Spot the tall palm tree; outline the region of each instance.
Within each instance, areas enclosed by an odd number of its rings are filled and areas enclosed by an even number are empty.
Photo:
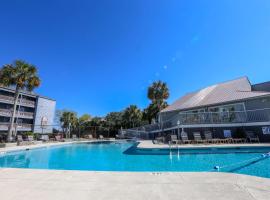
[[[11,121],[8,132],[8,141],[12,141],[14,122],[15,116],[16,114],[17,104],[20,92],[23,90],[33,91],[33,89],[39,86],[41,81],[40,80],[37,73],[37,68],[33,65],[21,60],[15,60],[14,63],[5,65],[0,69],[0,84],[7,87],[13,86],[15,88],[14,101],[13,110],[11,118]]]
[[[140,109],[135,105],[130,105],[129,107],[124,110],[123,117],[124,122],[130,127],[132,127],[139,126],[142,120],[142,113]]]
[[[75,131],[77,124],[78,126],[78,122],[77,113],[70,111],[63,111],[60,117],[60,120],[63,131],[66,135],[66,137],[70,137],[71,130]]]
[[[149,85],[148,91],[148,95],[147,93],[148,98],[152,101],[152,106],[153,108],[155,104],[156,105],[158,109],[158,112],[160,112],[160,110],[167,106],[167,103],[165,101],[169,96],[169,90],[166,83],[165,83],[161,81],[155,81],[150,87]]]

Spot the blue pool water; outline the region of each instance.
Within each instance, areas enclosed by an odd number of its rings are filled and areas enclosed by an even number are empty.
[[[161,150],[162,149],[138,150],[135,142],[105,142],[103,143],[96,143],[92,144],[88,143],[74,144],[43,148],[26,151],[11,152],[0,156],[0,167],[28,168],[43,169],[85,170],[106,171],[194,171],[216,171],[213,166],[220,166],[220,171],[225,172],[239,173],[264,177],[270,178],[270,157],[263,157],[262,154],[270,152],[270,148],[262,147],[236,148],[220,148],[194,149],[178,150],[170,151],[169,149]]]

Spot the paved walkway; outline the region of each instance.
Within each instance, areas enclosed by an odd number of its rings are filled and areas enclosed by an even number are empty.
[[[4,168],[0,170],[0,200],[58,200],[103,200],[107,199],[114,200],[180,200],[237,200],[270,200],[270,179],[242,175],[221,173],[163,173],[119,172],[100,172],[78,171],[44,170],[18,169],[12,169]]]
[[[270,147],[270,143],[241,143],[237,144],[194,144],[176,145],[171,145],[171,149],[172,148],[198,148],[219,147],[238,147],[251,146],[266,147],[264,146]],[[137,147],[138,148],[170,148],[170,146],[167,144],[152,144],[154,143],[150,140],[142,140]]]

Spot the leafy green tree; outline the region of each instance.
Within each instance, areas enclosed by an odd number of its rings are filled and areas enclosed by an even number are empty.
[[[115,134],[117,130],[121,128],[122,124],[122,119],[123,113],[121,112],[111,112],[107,114],[105,118],[106,124],[110,130],[114,132]]]
[[[33,91],[33,89],[39,86],[41,81],[37,73],[37,68],[33,65],[24,61],[20,60],[15,60],[14,63],[4,65],[0,70],[0,83],[4,86],[9,87],[11,86],[15,88],[14,100],[12,116],[11,117],[11,121],[8,132],[8,141],[11,141],[14,134],[13,132],[14,130],[14,124],[18,100],[21,90]]]
[[[91,121],[91,116],[89,114],[85,114],[83,115],[80,117],[79,117],[77,126],[79,134],[80,137],[81,133],[82,132],[85,130],[87,123]]]
[[[132,127],[139,126],[141,125],[142,117],[142,113],[140,109],[135,105],[130,105],[129,107],[124,110],[123,115],[123,123],[125,124],[126,128],[130,128]]]
[[[73,131],[73,133],[76,129],[78,124],[78,120],[77,115],[75,112],[71,111],[63,111],[60,118],[61,126],[63,130],[63,131],[66,135],[66,137],[68,133],[69,134]],[[70,138],[70,135],[68,135],[69,136]]]

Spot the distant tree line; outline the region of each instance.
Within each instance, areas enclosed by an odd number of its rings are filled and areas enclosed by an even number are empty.
[[[146,108],[142,110],[135,105],[131,105],[126,108],[122,111],[118,112],[112,112],[108,113],[105,117],[93,117],[89,114],[85,114],[79,117],[76,112],[72,111],[64,110],[57,110],[56,117],[61,127],[61,132],[71,134],[78,134],[81,136],[84,134],[101,132],[104,134],[108,134],[108,136],[115,136],[121,128],[125,129],[132,128],[140,126],[157,122],[157,117],[158,113],[168,105],[166,101],[169,96],[169,90],[166,83],[160,81],[156,81],[151,84],[148,88],[147,97],[151,102]]]

